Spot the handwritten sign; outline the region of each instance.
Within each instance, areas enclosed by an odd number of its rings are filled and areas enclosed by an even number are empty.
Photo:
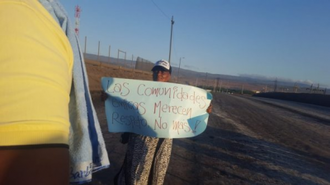
[[[172,83],[126,79],[103,77],[101,81],[103,90],[109,95],[105,103],[106,114],[109,132],[131,132],[152,137],[165,138],[178,138],[193,137],[203,132],[206,128],[209,114],[206,111],[212,99],[212,95],[204,90],[191,86]]]

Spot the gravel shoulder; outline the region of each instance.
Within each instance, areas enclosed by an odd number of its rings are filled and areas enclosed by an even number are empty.
[[[277,105],[262,102],[256,99],[230,95],[220,94],[215,94],[213,102],[214,110],[210,117],[207,130],[199,136],[188,139],[175,140],[174,150],[170,167],[167,179],[167,184],[330,184],[330,170],[329,166],[330,162],[330,139],[329,124],[325,120],[321,120],[307,114],[301,114],[300,111],[293,111],[290,109],[297,109],[313,113],[318,111],[319,107],[312,108],[308,105],[288,105],[282,102],[275,102]],[[180,161],[182,168],[176,166]],[[326,112],[320,115],[327,116]]]
[[[325,184],[330,184],[330,128],[327,113],[329,109],[307,105],[296,104],[267,100],[262,100],[254,98],[223,94],[213,94],[213,111],[210,115],[207,129],[200,135],[192,138],[180,139],[175,139],[170,164],[165,181],[165,185],[182,184],[267,184]],[[93,174],[93,181],[89,184],[112,184],[113,178],[118,171],[124,158],[126,146],[120,143],[120,133],[109,133],[107,129],[103,103],[94,94],[94,104],[99,117],[111,163],[110,168]]]
[[[317,184],[330,185],[330,108],[278,100],[223,94],[213,94],[213,111],[210,115],[207,129],[200,135],[192,138],[180,139],[175,139],[173,147],[171,160],[165,181],[166,185],[194,184],[198,185],[209,184],[239,185],[243,184],[295,184],[312,185]],[[87,185],[112,185],[115,174],[119,171],[125,155],[126,145],[120,144],[120,133],[109,133],[107,128],[104,104],[100,99],[100,93],[101,89],[100,82],[101,77],[106,76],[135,79],[151,80],[151,73],[124,69],[117,66],[113,67],[90,62],[86,65],[88,72],[89,82],[94,104],[101,126],[111,164],[109,168],[93,174],[93,181]]]

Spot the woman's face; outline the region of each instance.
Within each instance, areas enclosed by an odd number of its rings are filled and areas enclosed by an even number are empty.
[[[170,80],[171,75],[169,71],[159,70],[154,70],[153,73],[153,79],[154,81],[167,82]]]

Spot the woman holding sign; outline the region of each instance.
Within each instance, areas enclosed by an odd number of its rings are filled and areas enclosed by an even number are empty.
[[[172,147],[172,138],[158,138],[140,135],[134,133],[130,133],[128,137],[128,143],[127,150],[124,162],[120,171],[115,178],[115,184],[123,185],[128,184],[163,184],[170,159]],[[152,69],[153,75],[153,80],[161,82],[168,82],[171,77],[171,73],[172,69],[168,61],[164,60],[158,60]],[[206,112],[211,113],[211,108],[213,107],[209,106]]]

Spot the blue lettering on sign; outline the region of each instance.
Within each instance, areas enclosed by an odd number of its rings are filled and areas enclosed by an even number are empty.
[[[107,121],[109,132],[130,132],[153,137],[166,138],[180,138],[193,137],[202,133],[206,128],[209,115],[206,110],[212,99],[212,95],[202,89],[191,86],[165,82],[162,83],[150,81],[137,80],[114,78],[102,78],[102,89],[109,95],[105,103]]]
[[[73,168],[71,168],[70,173],[71,179],[76,179],[85,178],[89,176],[90,174],[91,176],[92,170],[92,164],[91,162],[88,166],[87,165],[85,170],[73,171]]]

